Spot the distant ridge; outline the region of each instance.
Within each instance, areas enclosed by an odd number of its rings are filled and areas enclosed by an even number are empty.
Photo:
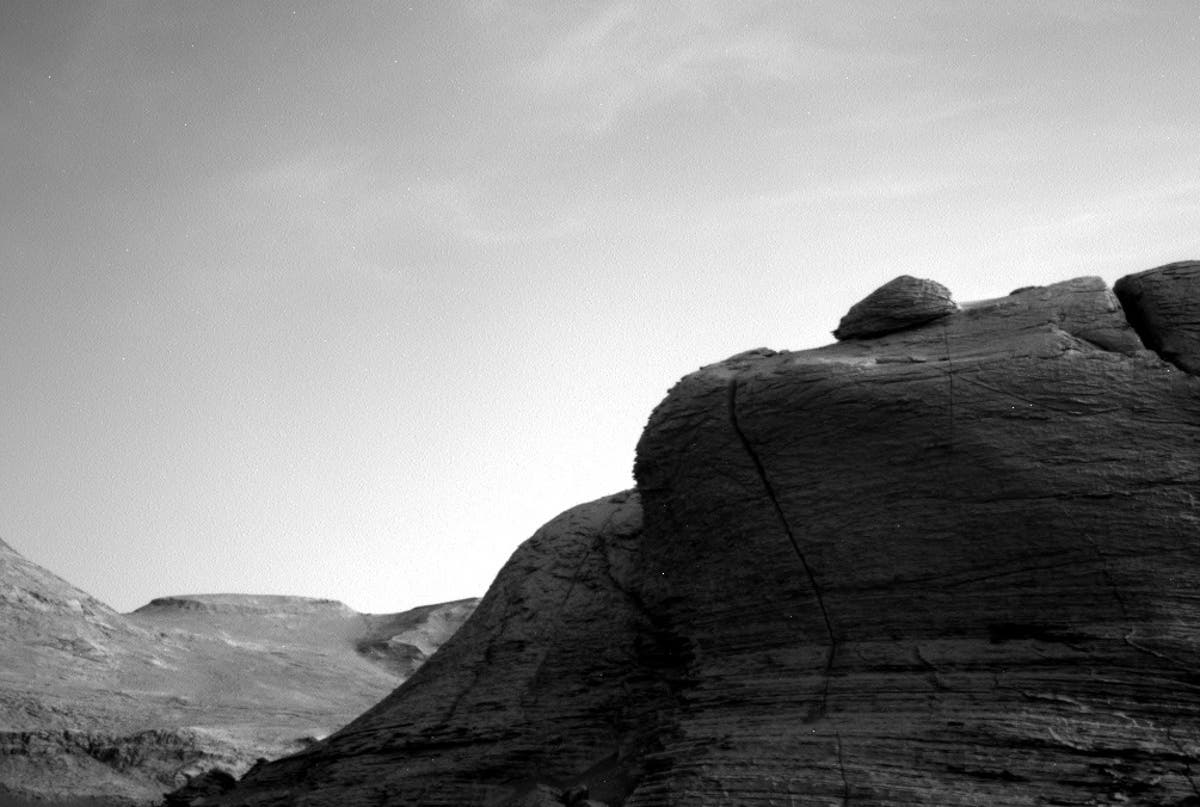
[[[261,757],[289,755],[334,730],[389,693],[427,659],[474,610],[475,599],[428,606],[393,614],[360,614],[338,600],[281,595],[205,594],[160,597],[124,615],[21,555],[7,543],[0,540],[0,803],[29,799],[59,803],[78,797],[98,797],[106,804],[151,804],[195,775],[216,767],[240,774]]]
[[[351,614],[356,612],[339,600],[282,595],[256,595],[224,593],[214,594],[179,595],[156,598],[130,613],[145,614],[163,610],[193,610],[217,612],[268,614],[267,613],[293,614],[329,611]]]

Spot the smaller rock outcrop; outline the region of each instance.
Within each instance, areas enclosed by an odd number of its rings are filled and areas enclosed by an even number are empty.
[[[1200,261],[1181,261],[1121,278],[1114,286],[1114,291],[1125,311],[1127,319],[1147,346],[1162,358],[1189,373],[1200,374],[1200,321],[1195,300],[1200,297]]]
[[[207,797],[222,794],[232,789],[236,783],[236,778],[228,772],[217,767],[191,779],[187,785],[167,795],[164,802],[164,807],[189,807]]]
[[[958,309],[946,287],[934,281],[902,275],[880,287],[852,307],[841,320],[833,335],[839,340],[871,338],[922,325],[950,314]]]
[[[411,676],[458,628],[470,615],[478,603],[477,597],[452,602],[423,606],[398,614],[366,615],[366,632],[356,647],[359,654],[405,678]]]

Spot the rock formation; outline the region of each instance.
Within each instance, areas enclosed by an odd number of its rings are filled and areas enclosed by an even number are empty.
[[[653,415],[639,448],[637,477],[647,515],[643,563],[663,571],[662,584],[644,600],[693,646],[692,681],[679,711],[678,729],[687,739],[646,786],[657,794],[630,804],[901,804],[1183,804],[1194,798],[1200,700],[1193,673],[1200,658],[1200,611],[1192,591],[1200,578],[1196,491],[1200,482],[1200,384],[1142,349],[1101,281],[1083,279],[976,304],[923,328],[804,353],[756,353],[707,368],[683,380]]]
[[[922,325],[948,315],[958,309],[946,287],[934,281],[903,275],[887,283],[853,306],[842,319],[834,333],[837,340],[871,338]]]
[[[513,555],[464,627],[404,686],[346,728],[306,752],[259,769],[253,775],[262,793],[257,798],[280,804],[293,803],[296,782],[312,782],[327,804],[409,804],[454,806],[501,803],[515,792],[524,799],[586,778],[594,791],[611,797],[626,794],[631,783],[619,760],[642,757],[653,743],[657,726],[652,716],[671,707],[670,671],[675,661],[627,581],[637,576],[636,555],[641,538],[641,511],[636,493],[623,493],[574,508],[548,523]]]
[[[1115,286],[1114,290],[1124,306],[1129,321],[1142,337],[1146,345],[1167,361],[1192,374],[1200,374],[1200,309],[1193,303],[1200,295],[1200,261],[1184,261],[1122,278]]]
[[[125,616],[26,559],[0,541],[0,805],[19,796],[55,799],[87,796],[115,804],[157,802],[162,793],[215,766],[241,774],[258,758],[292,752],[339,727],[393,689],[468,616],[476,601],[469,600],[389,615],[360,615],[339,602],[292,597],[205,595],[159,599]],[[363,653],[361,645],[383,645],[389,652]]]
[[[541,805],[573,802],[640,807],[675,805],[1200,805],[1200,386],[1184,336],[1200,317],[1192,270],[1175,265],[1121,281],[1123,308],[1100,280],[1086,278],[1020,291],[925,319],[920,297],[889,302],[891,326],[844,331],[838,344],[801,352],[749,351],[681,379],[652,414],[636,452],[637,490],[581,506],[552,521],[514,554],[471,619],[409,682],[340,732],[294,756],[257,768],[230,791],[198,802],[213,805]]]

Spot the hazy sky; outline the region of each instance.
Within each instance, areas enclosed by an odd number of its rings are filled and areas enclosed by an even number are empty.
[[[480,594],[517,544],[566,507],[630,486],[634,445],[651,409],[683,373],[748,348],[800,349],[824,344],[846,308],[878,285],[904,272],[944,281],[961,301],[1086,274],[1116,277],[1200,252],[1200,5],[1181,2],[505,2],[20,2],[0,0],[0,536],[25,555],[124,611],[159,595],[221,591],[323,595],[374,613]]]

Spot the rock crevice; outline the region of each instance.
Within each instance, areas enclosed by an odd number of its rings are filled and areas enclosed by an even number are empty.
[[[780,502],[761,458],[753,443],[741,426],[738,416],[739,381],[736,375],[728,385],[730,423],[741,446],[752,463],[758,479],[782,530],[795,554],[811,587],[813,597],[825,624],[829,644],[824,673],[824,683],[820,701],[815,705],[810,719],[816,719],[824,715],[828,700],[830,684],[838,648],[838,640],[821,587]]]

